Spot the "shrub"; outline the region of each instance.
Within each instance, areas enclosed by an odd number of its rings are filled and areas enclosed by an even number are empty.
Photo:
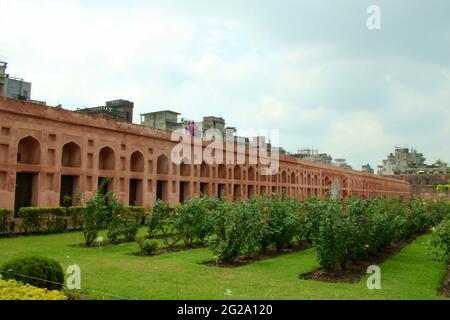
[[[431,217],[432,222],[433,226],[438,224],[444,219],[448,216],[450,215],[450,201],[446,200],[433,200],[425,203],[428,212]]]
[[[109,222],[107,234],[108,238],[112,241],[116,241],[120,239],[124,239],[124,240],[129,242],[134,241],[139,228],[139,225],[135,218],[125,215],[118,214],[113,216],[110,222]]]
[[[441,222],[438,226],[432,229],[432,235],[430,241],[432,248],[432,252],[435,258],[435,260],[444,262],[448,264],[450,263],[450,218],[446,218],[445,220]]]
[[[82,230],[84,226],[84,216],[85,208],[80,206],[75,206],[67,208],[67,215],[71,218],[73,230]]]
[[[158,243],[156,241],[148,240],[150,239],[145,239],[140,241],[139,240],[139,245],[141,252],[147,255],[151,255],[152,254],[156,251],[158,247]]]
[[[9,234],[11,231],[11,226],[13,215],[13,210],[5,209],[0,209],[0,234]]]
[[[129,215],[130,217],[134,217],[140,224],[144,224],[146,215],[145,208],[141,206],[125,206],[123,209],[125,214]]]
[[[83,230],[86,246],[90,246],[98,237],[98,233],[101,229],[106,228],[111,221],[114,213],[124,213],[124,208],[120,203],[115,194],[111,192],[104,193],[103,191],[109,180],[104,180],[96,191],[95,195],[86,203],[84,213],[84,226]]]
[[[303,236],[309,243],[313,243],[315,239],[318,235],[320,224],[322,217],[327,211],[327,206],[325,201],[321,201],[315,198],[308,198],[305,202],[301,208],[299,216],[299,225],[300,231]]]
[[[12,279],[41,288],[46,288],[50,290],[61,290],[63,286],[64,278],[63,270],[60,264],[55,260],[43,257],[28,257],[24,258],[13,259],[2,266],[3,271],[2,275],[4,279]]]
[[[151,216],[149,224],[149,233],[150,237],[154,237],[158,233],[161,235],[164,242],[168,247],[172,248],[181,240],[181,236],[177,234],[177,223],[178,225],[176,214],[173,208],[172,208],[167,204],[162,201],[157,200]]]
[[[267,197],[254,197],[250,201],[258,212],[262,212],[261,218],[263,225],[262,229],[259,234],[257,239],[261,250],[265,252],[270,246],[274,246],[278,250],[285,248],[290,246],[295,238],[300,238],[300,233],[298,215],[298,211],[301,205],[300,201],[292,200],[286,198],[278,197],[271,199]]]
[[[368,238],[369,230],[368,217],[370,205],[378,199],[372,198],[366,199],[362,199],[358,197],[352,197],[346,199],[343,206],[343,215],[347,220],[352,231],[353,232],[348,240],[348,258],[355,262],[356,260],[367,258],[369,249],[368,245],[369,241]]]
[[[341,215],[341,210],[340,205],[337,201],[327,200],[326,203],[328,208],[327,212],[323,215],[319,225],[317,236],[314,238],[313,243],[316,247],[316,253],[319,264],[326,270],[329,271],[337,267],[345,268],[346,261],[349,257],[349,250],[355,242],[354,234],[355,228],[346,217]]]
[[[207,243],[214,253],[217,260],[224,262],[232,262],[242,255],[250,255],[255,252],[259,246],[258,239],[264,227],[261,210],[250,201],[243,201],[232,203],[223,203],[217,207],[215,211],[214,230],[215,238],[211,237]]]
[[[175,224],[176,232],[183,238],[186,245],[191,245],[195,243],[203,243],[207,237],[212,234],[212,229],[213,221],[211,211],[210,212],[211,201],[208,197],[200,196],[201,197],[191,198],[183,204],[178,205],[175,210]]]
[[[46,289],[38,288],[32,286],[28,284],[24,284],[15,280],[3,280],[0,276],[0,300],[67,300],[67,298],[64,294],[59,291],[54,290],[50,291]]]
[[[417,232],[423,232],[427,230],[433,223],[432,217],[428,214],[427,209],[425,203],[418,199],[414,199],[409,202],[409,207],[410,213],[409,217],[410,221],[410,226],[408,231],[410,235]]]

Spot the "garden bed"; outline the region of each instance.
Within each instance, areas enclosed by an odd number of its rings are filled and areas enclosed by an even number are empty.
[[[127,244],[135,242],[136,241],[130,241],[122,240],[114,241],[106,240],[99,244],[95,242],[92,245],[88,246],[84,243],[71,245],[71,247],[78,248],[90,249],[95,248],[104,247],[108,247],[117,246],[123,244]]]
[[[294,245],[289,248],[280,250],[269,250],[264,253],[256,253],[248,257],[241,257],[236,260],[232,262],[227,262],[207,261],[199,264],[212,267],[229,268],[234,268],[254,263],[254,262],[272,259],[280,256],[293,253],[302,251],[308,249],[312,247],[308,242],[305,241],[299,244]]]
[[[133,255],[141,257],[150,257],[162,255],[172,253],[182,252],[183,251],[195,249],[205,248],[205,246],[200,244],[196,244],[198,245],[191,245],[187,246],[187,245],[172,247],[174,248],[164,247],[166,248],[157,249],[154,253],[150,254],[149,254],[142,252],[137,252],[133,253]]]
[[[405,247],[417,239],[419,234],[403,239],[388,247],[381,250],[381,252],[375,256],[370,256],[368,259],[354,263],[350,261],[347,262],[345,270],[327,271],[321,268],[317,270],[304,274],[300,275],[300,279],[337,283],[341,282],[348,283],[356,283],[360,281],[363,276],[367,274],[368,267],[372,265],[379,265],[401,251]]]
[[[438,294],[442,296],[450,298],[450,265],[448,266],[447,267],[447,272],[443,279],[441,288],[438,290]]]

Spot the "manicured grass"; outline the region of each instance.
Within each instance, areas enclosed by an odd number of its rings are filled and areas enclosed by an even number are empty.
[[[436,293],[445,272],[445,265],[432,261],[427,245],[428,235],[422,236],[398,254],[381,265],[382,279],[382,289],[370,291],[366,287],[366,277],[356,284],[341,283],[337,284],[303,280],[299,280],[299,275],[313,270],[318,267],[315,257],[314,249],[294,253],[232,269],[211,267],[199,263],[213,259],[212,253],[207,249],[197,249],[151,257],[138,257],[131,254],[139,250],[136,242],[100,248],[77,248],[72,245],[83,243],[83,234],[78,232],[64,234],[41,236],[31,236],[8,239],[0,239],[0,265],[12,258],[23,256],[38,255],[54,258],[61,263],[64,269],[71,264],[78,264],[81,268],[82,288],[119,296],[140,299],[330,299],[444,299]],[[229,289],[233,295],[224,294]],[[141,236],[145,234],[145,230],[141,229]]]

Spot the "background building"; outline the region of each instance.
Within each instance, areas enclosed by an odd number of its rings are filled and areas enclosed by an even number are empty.
[[[134,103],[130,101],[126,100],[118,99],[120,100],[115,100],[106,102],[104,106],[94,107],[92,108],[78,109],[77,112],[85,113],[90,115],[108,118],[114,119],[120,121],[132,123],[133,121],[133,115]]]
[[[366,172],[372,174],[374,174],[374,169],[369,165],[371,164],[365,164],[367,165],[363,165],[361,169],[361,171]]]
[[[25,101],[31,101],[31,90],[32,84],[23,80],[24,79],[13,77],[6,73],[7,63],[0,61],[0,95],[6,97],[14,99]]]
[[[301,149],[295,154],[291,154],[291,156],[310,161],[323,163],[326,164],[332,164],[332,160],[333,160],[332,156],[328,155],[329,154],[323,153],[319,154],[318,150],[308,149]]]
[[[448,197],[448,195],[438,193],[436,190],[437,185],[442,184],[446,184],[450,177],[447,164],[441,161],[436,162],[435,164],[429,165],[425,163],[426,159],[423,154],[414,149],[396,147],[395,152],[388,155],[387,159],[383,160],[383,165],[380,164],[378,172],[380,175],[387,176],[401,180],[405,180],[411,183],[411,194],[416,197],[437,199],[439,198]]]
[[[334,159],[333,165],[341,168],[352,169],[352,167],[351,166],[347,164],[346,159],[340,158],[336,158],[338,159]]]
[[[408,148],[396,147],[395,152],[388,155],[387,159],[383,160],[383,164],[378,167],[378,174],[383,175],[413,174],[421,174],[425,173],[430,174],[443,174],[447,173],[447,164],[443,163],[438,163],[431,165],[427,165],[425,162],[426,158],[424,157],[422,153],[418,153],[417,150]]]

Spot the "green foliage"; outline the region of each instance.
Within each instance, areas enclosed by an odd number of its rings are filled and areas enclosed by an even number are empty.
[[[436,261],[442,261],[448,264],[450,263],[450,218],[448,217],[441,222],[438,226],[432,229],[432,236],[430,240],[430,243],[432,247],[432,252],[434,256]]]
[[[139,246],[142,253],[148,255],[154,254],[158,247],[158,243],[155,241],[147,239],[142,239],[144,240],[139,241]]]
[[[394,198],[385,199],[377,198],[362,199],[356,198],[348,198],[342,205],[328,201],[322,201],[316,205],[322,209],[326,206],[327,210],[320,210],[319,230],[317,236],[313,237],[313,243],[316,247],[317,257],[321,266],[328,271],[337,268],[344,268],[348,260],[357,261],[379,253],[384,248],[402,239],[419,232],[423,232],[440,220],[431,214],[429,208],[424,202],[417,200],[406,201]],[[441,205],[435,206],[441,210]]]
[[[446,185],[442,184],[441,186],[441,184],[436,187],[437,192],[444,193],[448,193],[448,192],[450,189],[450,183],[448,184],[444,184]]]
[[[13,215],[13,210],[5,209],[0,209],[0,235],[9,234],[11,230],[11,226]]]
[[[108,228],[107,235],[110,240],[114,242],[122,239],[129,242],[134,241],[139,228],[139,224],[135,217],[124,214],[114,214],[109,223]]]
[[[181,236],[177,232],[177,219],[175,211],[166,203],[162,201],[158,200],[155,205],[153,209],[148,228],[150,237],[154,237],[157,233],[161,235],[164,242],[168,247],[172,248],[181,240]]]
[[[259,245],[264,253],[272,244],[277,250],[280,250],[290,246],[295,238],[300,236],[300,232],[298,214],[302,204],[297,200],[284,199],[281,197],[277,197],[273,199],[266,197],[251,198],[251,201],[258,212],[262,212],[263,227],[258,238]]]
[[[216,200],[203,196],[198,197],[192,198],[182,204],[178,205],[175,209],[175,225],[176,231],[183,239],[186,245],[191,245],[195,243],[203,243],[207,237],[212,234],[214,221],[213,219],[212,210],[217,206],[216,202],[221,200]]]
[[[304,238],[312,244],[318,236],[319,230],[322,217],[328,210],[329,202],[320,200],[316,198],[308,198],[303,205],[299,217],[299,225],[300,231]]]
[[[244,254],[250,255],[258,245],[258,237],[262,230],[261,219],[258,218],[259,213],[254,211],[252,206],[247,202],[236,202],[234,203],[223,203],[216,208],[214,228],[215,228],[215,237],[211,237],[208,242],[208,245],[215,255],[217,260],[225,262],[231,262],[235,260],[240,256]]]
[[[140,224],[144,224],[145,223],[146,213],[145,208],[141,206],[125,206],[123,209],[126,214],[135,218]]]
[[[84,226],[84,216],[85,208],[81,206],[75,206],[67,208],[67,215],[71,218],[72,224],[74,230],[82,230]]]
[[[22,229],[25,233],[32,232],[45,232],[54,233],[63,232],[66,227],[66,208],[45,208],[28,207],[19,209],[19,217],[22,218]]]
[[[49,289],[50,290],[61,290],[64,282],[64,273],[60,264],[55,260],[43,257],[28,257],[24,258],[13,259],[2,266],[2,275],[3,279],[14,279],[23,283],[29,284],[36,287]]]
[[[314,240],[314,244],[316,247],[317,258],[320,265],[326,270],[330,270],[338,265],[344,269],[348,254],[349,243],[351,243],[351,235],[350,224],[340,217],[339,212],[330,212],[324,216],[320,224],[319,229],[318,237]]]
[[[113,213],[124,213],[124,208],[120,203],[115,194],[111,192],[104,193],[104,189],[109,179],[105,179],[96,191],[95,195],[89,200],[87,202],[85,206],[84,217],[84,227],[83,229],[86,246],[90,246],[97,239],[99,230],[106,228],[113,218]]]
[[[441,201],[433,200],[425,203],[426,209],[427,210],[433,225],[436,225],[441,221],[447,217],[450,216],[450,201],[440,200]]]

